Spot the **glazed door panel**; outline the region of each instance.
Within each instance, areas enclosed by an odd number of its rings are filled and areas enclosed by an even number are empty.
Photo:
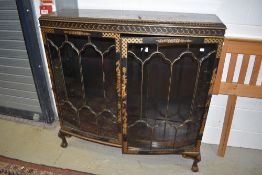
[[[117,103],[119,98],[117,92],[117,64],[119,61],[119,55],[116,51],[116,42],[114,38],[104,38],[98,35],[82,36],[54,33],[56,34],[47,34],[48,49],[50,54],[50,61],[53,74],[53,78],[55,87],[60,118],[65,128],[71,128],[83,132],[91,138],[93,138],[114,143],[119,143],[119,128],[118,111],[119,111]]]
[[[199,132],[204,113],[208,111],[206,104],[209,98],[209,89],[214,67],[216,63],[216,45],[212,44],[205,44],[200,40],[194,40],[179,38],[161,38],[145,37],[143,38],[126,38],[122,39],[123,83],[125,93],[123,97],[123,152],[127,153],[168,152],[173,152],[193,149],[196,145],[197,140],[201,137]]]

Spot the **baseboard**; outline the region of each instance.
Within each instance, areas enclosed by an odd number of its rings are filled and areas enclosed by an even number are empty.
[[[45,122],[43,120],[43,117],[41,113],[29,111],[23,110],[7,107],[0,106],[0,114],[5,115],[12,117],[16,117],[18,118],[32,120]]]

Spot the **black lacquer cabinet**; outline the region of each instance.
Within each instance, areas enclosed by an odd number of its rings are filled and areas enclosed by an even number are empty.
[[[74,136],[95,142],[122,148],[123,153],[138,154],[178,154],[194,159],[192,170],[198,171],[197,163],[201,160],[200,146],[212,93],[212,89],[224,37],[225,25],[214,15],[159,12],[124,11],[90,10],[64,10],[39,17],[44,44],[61,126],[59,136],[62,140],[62,147],[67,147],[66,136]]]

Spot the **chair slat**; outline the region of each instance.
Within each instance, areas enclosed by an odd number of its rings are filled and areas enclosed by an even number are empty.
[[[223,82],[222,82],[220,86],[220,89],[219,94],[228,95],[234,95],[243,97],[256,98],[262,98],[262,86],[251,86],[247,84],[228,83]]]
[[[227,83],[231,83],[232,82],[235,70],[236,63],[237,59],[237,55],[239,54],[233,53],[231,55],[229,67],[226,81]]]
[[[229,48],[228,46],[227,52],[232,53],[237,53],[253,55],[262,55],[262,42],[250,42],[238,41],[230,40],[229,38],[229,44],[228,42]]]
[[[250,55],[244,54],[242,62],[240,71],[238,79],[238,83],[241,84],[243,84],[245,79],[248,66],[249,62]]]
[[[252,85],[256,85],[257,79],[261,64],[262,58],[262,56],[261,55],[257,55],[255,61],[252,72],[249,84]]]

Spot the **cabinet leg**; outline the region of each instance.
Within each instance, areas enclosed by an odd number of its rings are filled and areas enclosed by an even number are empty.
[[[191,170],[194,172],[198,172],[199,171],[198,164],[201,160],[201,155],[199,154],[192,159],[194,159],[193,164]]]
[[[181,155],[185,158],[193,159],[193,162],[191,170],[194,172],[198,172],[199,171],[198,164],[201,160],[201,154],[200,153],[198,154],[193,154],[195,155],[187,154],[183,154]]]
[[[60,146],[63,148],[65,148],[69,145],[68,144],[66,140],[66,137],[67,135],[60,131],[59,130],[58,137],[61,138],[62,142]]]

